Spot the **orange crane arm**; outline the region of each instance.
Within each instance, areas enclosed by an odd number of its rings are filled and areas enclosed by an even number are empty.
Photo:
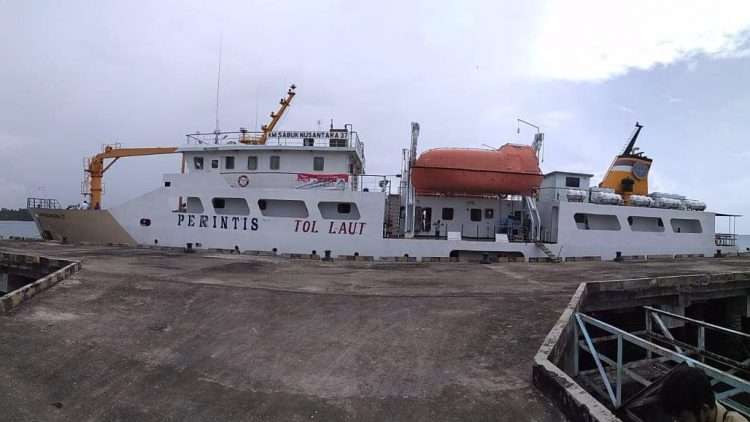
[[[249,135],[243,133],[239,141],[244,144],[264,145],[273,130],[280,120],[296,94],[295,91],[296,87],[293,83],[288,90],[287,97],[280,100],[280,106],[278,110],[270,113],[271,121],[261,127],[262,132],[258,135],[253,134]]]
[[[102,179],[105,172],[120,158],[124,157],[154,155],[177,153],[177,147],[156,147],[134,148],[118,148],[111,146],[106,146],[104,152],[97,154],[88,161],[88,166],[85,170],[89,175],[89,193],[91,196],[91,207],[98,210],[101,206],[102,192]],[[115,159],[105,167],[104,159]]]

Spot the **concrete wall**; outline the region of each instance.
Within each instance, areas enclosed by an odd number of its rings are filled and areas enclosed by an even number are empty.
[[[729,299],[727,307],[743,316],[748,315],[750,287],[750,272],[707,275],[674,276],[602,282],[582,283],[543,343],[535,357],[532,375],[534,385],[552,399],[571,421],[620,421],[614,413],[582,387],[570,376],[575,373],[576,348],[575,341],[577,334],[574,316],[577,311],[585,312],[632,308],[646,305],[671,304],[671,311],[684,315],[684,310],[694,300]]]
[[[0,253],[0,264],[7,267],[20,270],[29,269],[47,274],[33,282],[6,294],[0,298],[0,313],[8,313],[25,301],[56,284],[60,281],[69,277],[81,269],[81,264],[77,262],[44,257],[23,255],[7,253]]]

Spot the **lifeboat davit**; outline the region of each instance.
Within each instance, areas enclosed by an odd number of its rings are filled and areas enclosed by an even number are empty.
[[[449,194],[491,195],[506,194],[529,195],[539,187],[543,178],[535,151],[531,146],[506,144],[495,150],[444,148],[428,150],[421,154],[412,167],[412,182],[417,193],[426,194],[444,193]]]

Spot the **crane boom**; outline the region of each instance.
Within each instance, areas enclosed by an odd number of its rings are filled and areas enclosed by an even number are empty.
[[[275,112],[270,112],[271,121],[267,124],[261,127],[262,132],[259,137],[257,136],[247,136],[243,135],[240,140],[241,143],[250,144],[257,144],[264,145],[266,142],[269,136],[274,129],[289,106],[296,93],[295,92],[296,87],[293,83],[287,91],[287,97],[281,99],[279,103],[280,105],[279,109]]]
[[[132,148],[121,148],[116,146],[106,145],[104,151],[90,158],[84,171],[89,183],[84,182],[89,191],[83,193],[91,196],[91,202],[90,206],[95,209],[101,208],[102,192],[102,179],[104,174],[119,158],[135,156],[139,156],[169,154],[177,152],[177,147],[154,147]],[[103,162],[107,159],[115,159],[105,167]]]

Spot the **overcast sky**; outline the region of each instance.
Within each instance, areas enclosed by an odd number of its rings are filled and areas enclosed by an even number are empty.
[[[104,143],[120,142],[128,146],[179,146],[188,132],[213,130],[219,43],[223,39],[220,125],[222,129],[256,128],[256,109],[262,125],[292,82],[298,85],[298,94],[278,129],[299,130],[318,129],[318,122],[352,123],[366,144],[368,173],[395,173],[400,169],[401,149],[408,146],[411,120],[421,123],[420,150],[441,146],[477,147],[531,141],[531,130],[516,131],[517,116],[541,125],[547,137],[543,171],[568,170],[595,173],[598,179],[625,142],[636,120],[645,125],[638,144],[654,161],[651,174],[652,190],[679,193],[708,202],[710,210],[745,214],[737,229],[750,234],[750,143],[750,3],[746,1],[488,1],[484,2],[396,1],[269,1],[207,2],[0,1],[0,207],[23,207],[27,196],[58,198],[63,204],[79,202],[83,157],[98,152]],[[177,157],[149,157],[120,160],[106,175],[105,207],[115,205],[160,186],[162,173],[180,170]]]

